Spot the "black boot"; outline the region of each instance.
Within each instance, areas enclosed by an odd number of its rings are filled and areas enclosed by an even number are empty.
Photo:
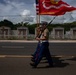
[[[31,59],[32,62],[35,62],[35,59]]]
[[[34,68],[38,67],[37,66],[35,63],[30,63],[30,65]]]

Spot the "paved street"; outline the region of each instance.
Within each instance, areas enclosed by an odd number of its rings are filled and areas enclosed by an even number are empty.
[[[38,74],[47,75],[76,75],[76,43],[74,42],[50,42],[50,52],[51,52],[55,67],[51,68],[48,68],[46,67],[48,63],[47,64],[46,60],[43,59],[38,66],[38,68],[34,69],[29,65],[31,57],[30,55],[34,52],[37,44],[37,42],[30,42],[32,43],[28,42],[0,42],[0,75],[40,75]]]
[[[36,48],[37,42],[25,42],[27,41],[23,42],[24,41],[20,42],[16,41],[18,42],[13,41],[15,42],[11,41],[7,41],[9,42],[0,42],[0,55],[28,55],[32,54],[35,50]],[[63,55],[68,56],[66,55],[72,56],[76,56],[76,42],[66,42],[68,41],[64,42],[63,41],[61,42],[50,42],[49,48],[52,55]]]
[[[72,57],[67,58],[69,57],[61,57],[63,58],[57,57],[53,57],[53,62],[54,60],[55,67],[51,68],[46,68],[47,63],[44,63],[47,61],[43,60],[42,60],[40,64],[39,63],[38,68],[34,69],[29,65],[30,61],[30,58],[24,57],[2,57],[4,58],[0,58],[0,75],[42,75],[40,74],[45,75],[76,75],[76,58]]]

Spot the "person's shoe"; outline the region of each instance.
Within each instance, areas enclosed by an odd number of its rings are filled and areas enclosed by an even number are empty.
[[[31,68],[36,68],[38,66],[34,63],[31,63],[29,64],[33,67]]]
[[[34,57],[31,57],[31,59],[34,59]]]
[[[35,59],[31,59],[32,62],[35,62]]]

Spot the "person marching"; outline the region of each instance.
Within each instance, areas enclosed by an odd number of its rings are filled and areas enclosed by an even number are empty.
[[[49,41],[48,43],[49,37],[49,30],[47,28],[47,22],[43,22],[42,25],[42,30],[44,31],[41,32],[41,36],[36,38],[39,42],[40,40],[40,44],[41,44],[39,52],[34,62],[29,64],[34,68],[36,68],[40,62],[44,55],[45,55],[46,59],[48,60],[49,66],[47,67],[53,67],[53,63],[51,55],[49,49]]]

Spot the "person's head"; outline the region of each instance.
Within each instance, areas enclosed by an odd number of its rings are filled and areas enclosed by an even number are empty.
[[[37,31],[40,32],[40,27],[37,27]]]
[[[41,30],[40,26],[39,25],[36,29],[36,36],[38,36],[40,34]]]
[[[47,27],[48,23],[46,22],[42,22],[42,28],[45,29]]]
[[[42,31],[42,25],[40,24],[37,28],[37,32],[38,32]]]
[[[43,28],[41,24],[39,26],[40,31],[42,31]]]

